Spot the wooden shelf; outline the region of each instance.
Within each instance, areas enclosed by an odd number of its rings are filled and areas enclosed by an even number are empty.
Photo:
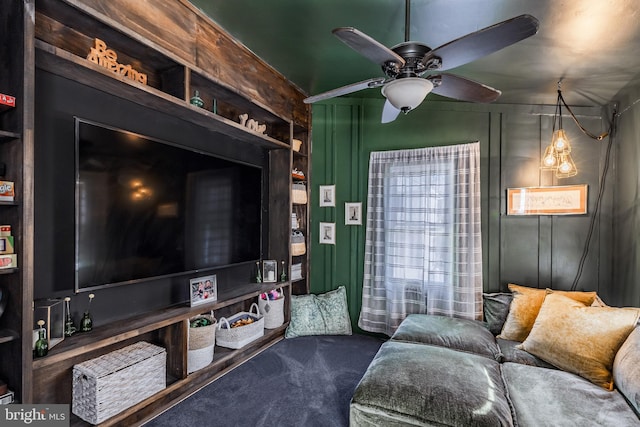
[[[275,329],[265,331],[265,335],[240,349],[233,350],[215,346],[214,359],[211,364],[190,374],[185,378],[168,383],[167,387],[153,396],[129,408],[117,415],[104,421],[99,426],[103,427],[119,425],[123,425],[125,420],[127,425],[142,423],[147,421],[156,415],[153,410],[153,402],[161,400],[169,407],[184,399],[185,393],[190,394],[205,386],[244,362],[246,360],[258,354],[283,339],[283,332],[286,328],[287,324]],[[83,427],[91,425],[72,414],[70,425],[76,427]]]
[[[290,286],[290,282],[277,282],[279,283],[259,284],[253,283],[226,289],[219,290],[218,301],[210,304],[206,304],[190,307],[182,305],[169,308],[156,312],[144,314],[95,328],[91,332],[85,333],[78,332],[71,337],[67,337],[59,344],[50,350],[47,356],[33,360],[33,370],[42,369],[66,359],[78,356],[138,336],[178,323],[202,313],[221,308],[256,297],[260,294],[276,288]]]
[[[11,330],[3,329],[4,330],[0,330],[0,344],[12,341],[19,338],[19,334],[16,332]]]
[[[4,285],[11,288],[15,301],[4,314],[0,340],[11,353],[0,359],[0,373],[16,393],[16,399],[24,403],[70,403],[73,365],[141,340],[157,343],[167,349],[167,389],[109,419],[101,425],[139,425],[217,378],[282,339],[290,317],[290,305],[294,284],[298,294],[308,292],[308,255],[292,258],[290,254],[291,168],[297,167],[309,177],[311,150],[310,142],[311,107],[303,103],[304,94],[245,48],[230,38],[210,20],[185,1],[155,3],[142,11],[134,0],[115,3],[103,0],[23,0],[0,10],[0,21],[5,27],[0,48],[6,58],[3,73],[5,83],[19,98],[19,108],[0,108],[1,119],[0,143],[5,161],[17,172],[9,178],[21,192],[16,198],[19,202],[0,202],[0,206],[19,208],[4,210],[5,220],[14,227],[21,268],[0,269]],[[231,285],[252,276],[242,271],[224,272],[233,280],[224,282],[228,287],[218,287],[218,301],[191,307],[185,302],[146,313],[136,312],[132,317],[96,327],[89,333],[77,333],[51,348],[48,355],[34,360],[32,354],[34,272],[39,266],[34,257],[34,242],[33,207],[37,202],[33,193],[35,163],[34,132],[42,116],[34,114],[36,69],[94,89],[144,108],[159,118],[172,116],[186,129],[211,132],[212,140],[221,135],[226,149],[248,150],[260,155],[268,175],[264,185],[268,190],[268,218],[263,235],[262,251],[265,258],[282,260],[290,266],[292,259],[302,261],[304,278],[285,282]],[[240,349],[234,350],[216,347],[213,362],[201,370],[187,374],[188,318],[214,310],[216,318],[245,309],[262,293],[277,288],[285,289],[285,322],[281,327],[266,331],[264,336]],[[98,37],[118,53],[119,63],[131,65],[149,77],[146,85],[117,74],[84,58]],[[239,124],[238,115],[245,114],[267,127],[267,134],[255,132]],[[207,110],[188,103],[195,89],[211,103]],[[290,142],[294,137],[303,140],[302,153],[292,151]],[[307,229],[309,224],[309,207],[300,209]],[[72,414],[71,425],[89,425]],[[218,107],[215,113],[210,110],[214,99]],[[172,296],[170,304],[183,297]]]
[[[113,95],[179,118],[191,123],[245,142],[272,149],[278,148],[289,149],[289,144],[251,130],[231,120],[199,107],[194,106],[183,100],[170,95],[160,90],[123,77],[85,59],[49,44],[40,40],[36,40],[36,67],[52,73],[99,89]]]
[[[0,130],[0,142],[6,142],[12,140],[20,139],[21,137],[22,136],[18,133],[5,131]]]

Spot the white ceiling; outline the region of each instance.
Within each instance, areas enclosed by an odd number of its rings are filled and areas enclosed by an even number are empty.
[[[568,103],[574,105],[603,105],[613,100],[618,91],[630,82],[640,81],[640,0],[411,0],[410,39],[422,42],[434,48],[469,33],[521,14],[531,14],[541,21],[538,34],[530,38],[449,72],[478,81],[501,90],[500,103],[555,104],[557,83],[561,78],[563,93]],[[275,0],[260,2],[253,0],[191,0],[242,43],[300,87],[307,94],[312,95],[344,85],[383,75],[379,68],[349,48],[330,33],[333,28],[341,26],[354,26],[389,47],[404,41],[405,0]],[[355,96],[379,96],[379,90],[370,89]],[[437,95],[430,95],[428,99],[437,100]]]

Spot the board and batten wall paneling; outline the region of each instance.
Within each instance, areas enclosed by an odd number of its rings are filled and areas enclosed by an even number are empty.
[[[613,267],[614,271],[611,289],[620,296],[627,305],[640,307],[640,238],[640,171],[640,101],[640,83],[635,83],[623,88],[614,99],[619,100],[619,115],[617,121],[617,132],[614,139],[614,150],[616,155],[615,184],[614,246]]]
[[[366,220],[362,226],[344,226],[344,202],[363,202],[363,216],[366,212],[369,155],[373,151],[416,148],[480,141],[481,151],[482,221],[483,233],[483,289],[488,292],[506,291],[508,282],[542,288],[569,289],[576,274],[594,207],[604,160],[604,143],[594,141],[582,135],[569,118],[565,117],[564,126],[572,140],[579,175],[570,179],[558,180],[549,173],[538,170],[540,157],[551,138],[554,106],[481,105],[451,102],[426,102],[417,109],[389,124],[380,124],[383,101],[378,99],[340,98],[313,105],[313,190],[317,196],[319,185],[336,184],[336,208],[320,207],[315,195],[311,205],[313,258],[312,256],[311,293],[322,293],[342,285],[347,287],[352,324],[357,324],[361,303]],[[506,188],[578,184],[589,184],[588,216],[506,216]],[[623,304],[611,287],[612,180],[609,179],[578,289],[597,290],[609,304]],[[599,107],[574,108],[585,126],[595,133],[606,127]],[[317,235],[319,222],[336,222],[336,246],[319,245]]]

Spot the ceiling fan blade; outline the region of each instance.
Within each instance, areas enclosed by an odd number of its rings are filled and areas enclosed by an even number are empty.
[[[490,54],[536,34],[538,30],[539,22],[534,16],[524,14],[480,30],[459,38],[441,46],[427,53],[423,60],[425,65],[436,56],[441,59],[441,65],[436,69],[445,70],[455,68]]]
[[[378,87],[384,84],[386,78],[382,77],[378,77],[344,86],[319,94],[304,99],[304,103],[308,104],[323,100],[332,98],[351,93],[365,89]]]
[[[381,119],[381,123],[388,123],[394,121],[398,116],[401,111],[393,106],[389,100],[386,100],[384,105]]]
[[[383,65],[388,62],[396,62],[400,68],[405,65],[405,60],[399,55],[387,47],[366,34],[352,27],[338,27],[331,32],[350,47],[371,61],[377,64]]]
[[[433,75],[426,77],[434,83],[434,87],[432,93],[443,96],[464,101],[483,103],[487,103],[495,101],[501,95],[501,91],[488,86],[459,76],[444,73],[440,75]]]

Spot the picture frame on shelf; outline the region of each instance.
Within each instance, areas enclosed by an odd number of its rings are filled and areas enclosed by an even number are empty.
[[[319,185],[319,207],[335,207],[335,185]]]
[[[263,283],[273,283],[277,281],[277,260],[263,260]]]
[[[335,245],[335,223],[321,222],[319,224],[319,234],[320,244],[331,244]]]
[[[190,299],[190,306],[195,306],[216,301],[217,299],[217,280],[216,275],[209,275],[190,279],[189,283]]]
[[[345,225],[362,225],[362,202],[345,202]]]

